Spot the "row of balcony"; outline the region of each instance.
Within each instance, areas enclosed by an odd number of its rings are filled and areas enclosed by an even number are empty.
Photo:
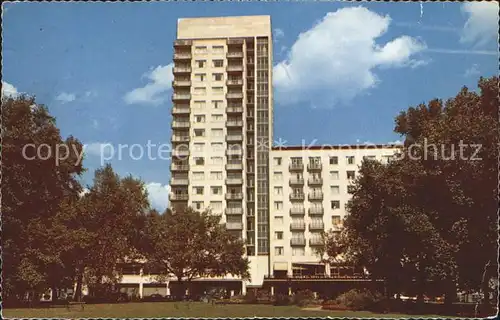
[[[302,163],[291,163],[289,166],[289,170],[292,171],[303,171],[304,169],[304,164]],[[320,163],[309,163],[307,166],[308,171],[317,171],[322,169],[322,164]]]
[[[316,215],[323,215],[324,213],[324,209],[321,207],[311,207],[313,208],[309,208],[308,211],[309,215],[313,216]],[[292,207],[290,210],[290,215],[305,215],[305,208],[301,207],[301,208],[296,207]]]
[[[322,178],[314,177],[310,177],[308,180],[308,185],[321,185],[323,184],[323,180]],[[304,185],[304,179],[302,178],[298,178],[294,177],[289,179],[291,180],[289,181],[290,185]]]
[[[172,114],[177,115],[185,114],[186,115],[191,113],[191,109],[190,109],[189,105],[181,107],[177,106],[174,106],[172,109]],[[228,106],[226,109],[226,113],[231,114],[231,113],[235,113],[239,114],[243,112],[243,107],[241,106]],[[178,101],[180,100],[178,99],[177,99]]]
[[[308,194],[308,199],[311,200],[322,200],[323,198],[323,193],[321,192],[312,192]],[[291,193],[289,197],[290,200],[304,200],[305,198],[305,194],[303,193]]]
[[[303,223],[291,223],[290,226],[290,230],[293,231],[303,231],[306,229],[306,225],[303,221]],[[313,223],[309,223],[309,230],[316,230],[314,231],[320,230],[324,230],[324,223],[322,222],[315,222]]]
[[[172,82],[172,86],[174,87],[183,88],[183,87],[187,88],[191,86],[192,84],[191,80],[189,79],[182,79],[177,80],[173,80]],[[241,78],[237,79],[228,79],[225,83],[229,86],[242,86],[243,84],[243,79]],[[184,69],[186,68],[182,68],[182,70]]]
[[[293,246],[305,246],[306,244],[306,239],[304,238],[291,238],[290,241],[290,245]],[[321,246],[325,244],[321,238],[312,238],[310,239],[309,240],[309,245],[312,246]]]

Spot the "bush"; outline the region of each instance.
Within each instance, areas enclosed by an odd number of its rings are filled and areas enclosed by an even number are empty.
[[[381,301],[383,297],[378,293],[373,293],[370,291],[365,289],[363,290],[353,289],[340,295],[335,301],[337,305],[341,305],[346,307],[352,310],[366,310],[370,308],[374,305]]]
[[[308,305],[315,304],[316,302],[314,294],[311,290],[301,290],[296,293],[293,297],[293,304],[302,307]]]
[[[244,299],[245,303],[252,304],[256,304],[257,302],[257,296],[253,291],[249,291],[244,297]]]
[[[276,306],[285,306],[292,305],[293,303],[293,301],[291,297],[287,295],[279,294],[275,297],[273,305],[274,304]]]

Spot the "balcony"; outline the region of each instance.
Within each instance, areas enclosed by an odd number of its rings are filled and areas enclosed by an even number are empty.
[[[191,94],[187,93],[174,93],[172,97],[172,100],[175,101],[179,101],[190,100],[191,98]]]
[[[243,84],[243,79],[228,79],[226,83],[228,87],[229,86],[242,86]]]
[[[303,163],[291,163],[289,166],[289,170],[292,171],[302,171],[304,170],[304,166]]]
[[[227,72],[242,72],[243,70],[243,65],[228,65],[226,69]]]
[[[187,52],[175,52],[174,55],[174,60],[188,60],[192,58],[191,52],[185,51]]]
[[[242,99],[243,97],[243,93],[241,92],[230,92],[232,93],[227,93],[226,96],[227,99]]]
[[[173,107],[172,112],[173,115],[186,114],[190,114],[190,108],[188,107]]]
[[[179,136],[173,135],[172,138],[172,142],[189,142],[190,138],[190,137],[186,135],[187,136]]]
[[[191,80],[175,80],[173,81],[172,82],[172,86],[175,87],[190,87],[191,85]]]
[[[310,200],[323,200],[323,193],[321,192],[311,192],[313,193],[309,193],[308,198]]]
[[[190,125],[190,122],[186,121],[173,121],[172,124],[172,128],[175,129],[189,129]]]
[[[322,222],[313,222],[315,223],[310,223],[309,226],[309,230],[317,230],[315,231],[320,230],[324,230],[324,223]]]
[[[192,44],[192,40],[175,40],[174,43],[174,47],[189,46],[193,45]]]
[[[172,163],[171,166],[171,171],[189,171],[189,165],[187,164],[182,164]]]
[[[226,137],[226,141],[229,142],[239,142],[243,141],[243,136],[241,135],[227,135]]]
[[[301,207],[301,208],[296,207],[292,207],[290,210],[290,215],[305,215],[305,208]]]
[[[244,40],[242,39],[227,39],[227,44],[230,45],[242,45],[244,42]]]
[[[324,214],[324,210],[323,207],[312,207],[308,209],[308,212],[310,216],[322,215]]]
[[[227,200],[242,200],[243,198],[243,193],[226,193],[225,198]]]
[[[180,158],[184,157],[188,157],[190,153],[188,149],[175,149],[173,150],[172,151],[172,157],[176,157]]]
[[[226,229],[231,230],[242,230],[243,228],[243,223],[241,222],[227,222],[226,225]]]
[[[302,186],[304,185],[304,179],[302,178],[298,178],[294,177],[296,178],[290,178],[289,184],[291,185],[295,185]]]
[[[243,168],[243,163],[241,162],[237,163],[227,163],[226,166],[226,170],[236,170],[241,171]]]
[[[188,194],[178,194],[172,193],[171,195],[170,193],[169,200],[172,201],[187,201],[189,197]]]
[[[228,146],[228,149],[226,151],[226,155],[231,156],[243,156],[243,151],[241,146],[235,147],[231,146]]]
[[[243,58],[243,52],[241,51],[228,51],[226,55],[228,59],[229,58]]]
[[[178,66],[173,68],[173,72],[174,74],[178,74],[191,73],[191,67],[189,66]]]
[[[323,239],[319,238],[312,238],[310,239],[309,240],[309,245],[312,246],[323,246],[324,244],[324,243]]]
[[[186,176],[186,178],[171,178],[170,185],[173,186],[182,186],[187,185],[189,184],[189,180]]]
[[[320,163],[309,163],[307,167],[308,171],[320,171],[322,168],[322,164]]]
[[[303,222],[301,223],[291,223],[290,226],[290,230],[293,231],[297,230],[298,231],[304,231],[305,229],[305,223]]]
[[[242,185],[243,183],[243,179],[241,178],[226,178],[226,184],[229,185]]]
[[[239,207],[236,207],[232,208],[226,208],[225,211],[226,215],[242,215],[243,213],[243,208]]]
[[[229,113],[241,113],[243,112],[243,108],[240,104],[239,106],[229,106],[226,108],[226,112]]]
[[[308,181],[308,185],[313,186],[318,185],[322,185],[323,183],[323,182],[322,178],[309,178]]]
[[[229,120],[227,121],[226,122],[226,127],[242,127],[243,125],[243,121],[241,120]]]
[[[306,239],[304,238],[291,238],[290,241],[290,245],[293,246],[305,246],[306,244]]]
[[[291,193],[289,199],[291,200],[302,201],[306,198],[305,197],[304,193]]]

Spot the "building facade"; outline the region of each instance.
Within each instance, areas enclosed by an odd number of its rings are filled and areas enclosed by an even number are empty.
[[[251,280],[247,283],[233,277],[225,277],[217,279],[198,279],[192,283],[201,286],[224,284],[235,294],[245,293],[247,288],[266,286],[265,280],[313,275],[336,276],[330,267],[321,263],[315,249],[322,244],[321,233],[332,229],[339,232],[346,214],[345,205],[350,197],[349,190],[364,156],[386,162],[399,147],[392,145],[327,147],[293,147],[273,148],[272,44],[270,16],[245,16],[241,17],[193,18],[179,19],[174,49],[172,112],[172,147],[170,207],[174,209],[189,206],[197,210],[209,209],[215,214],[220,214],[228,230],[245,241],[246,255],[249,259]],[[155,283],[155,279],[139,265],[126,264],[123,270],[122,288],[141,297],[155,293],[170,294],[172,281],[165,283]]]

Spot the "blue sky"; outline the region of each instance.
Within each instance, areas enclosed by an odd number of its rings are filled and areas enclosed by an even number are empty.
[[[170,94],[171,66],[177,19],[183,17],[241,15],[271,15],[274,38],[274,85],[275,89],[274,136],[289,145],[313,142],[338,144],[363,142],[384,143],[400,139],[393,132],[394,118],[400,111],[436,97],[445,98],[452,96],[464,85],[475,89],[479,76],[492,76],[498,72],[497,5],[481,3],[344,3],[338,2],[230,3],[153,2],[149,3],[3,3],[3,52],[2,91],[6,94],[26,93],[36,95],[37,102],[47,105],[54,116],[63,136],[74,135],[88,146],[84,164],[89,169],[82,179],[84,184],[91,183],[93,171],[101,165],[99,147],[101,143],[124,144],[168,143],[171,135]],[[135,160],[125,157],[111,161],[116,171],[122,175],[130,174],[142,178],[147,185],[153,205],[159,208],[166,206],[168,196],[169,162],[164,160]]]

